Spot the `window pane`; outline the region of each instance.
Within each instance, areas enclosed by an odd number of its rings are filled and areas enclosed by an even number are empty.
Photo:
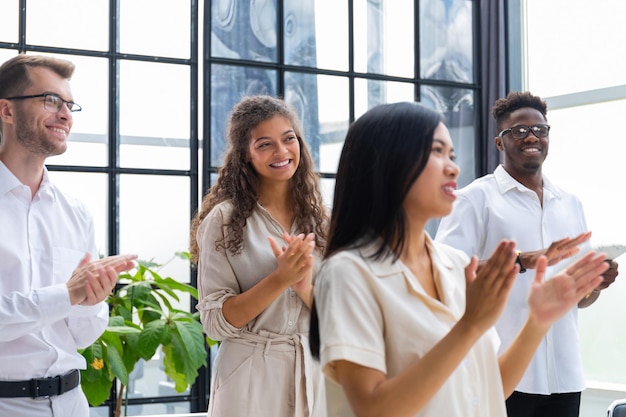
[[[446,87],[433,87],[423,86],[421,92],[421,102],[443,114],[445,118],[445,123],[450,133],[456,153],[456,163],[460,168],[460,175],[458,179],[458,189],[470,183],[476,176],[475,150],[476,146],[474,94],[472,90]]]
[[[120,36],[119,43],[121,52],[126,53],[161,56],[179,58],[190,58],[190,0],[133,0],[131,1],[120,1]]]
[[[550,180],[566,190],[573,191],[581,200],[584,206],[588,229],[594,232],[591,239],[594,244],[625,244],[626,224],[623,220],[622,190],[619,184],[624,178],[624,155],[626,151],[626,143],[615,134],[621,129],[621,121],[626,111],[626,99],[608,102],[549,111],[548,119],[552,127],[550,134],[550,152],[542,170]],[[616,259],[620,266],[620,276],[606,291],[602,291],[600,298],[592,307],[579,311],[579,321],[583,362],[586,377],[593,385],[607,388],[612,384],[626,385],[626,362],[624,358],[626,339],[621,318],[626,317],[626,283],[622,277],[626,257],[622,255]],[[580,131],[580,120],[603,120],[607,123],[595,123],[592,136]],[[604,146],[589,146],[593,138],[603,138]],[[590,174],[595,179],[590,181]]]
[[[0,42],[15,43],[18,39],[18,30],[19,18],[18,20],[19,5],[18,1],[4,1],[0,3]],[[0,59],[4,60],[0,55]]]
[[[232,58],[268,62],[276,62],[277,58],[276,44],[277,38],[275,1],[263,0],[249,2],[232,0],[212,0],[211,5],[211,55],[215,57]]]
[[[226,146],[226,123],[233,106],[244,97],[259,94],[276,95],[276,71],[257,68],[241,67],[218,65],[212,65],[211,70],[211,166],[221,166]]]
[[[336,180],[333,178],[322,178],[320,181],[320,187],[322,195],[324,205],[329,208],[329,215],[332,208],[335,185]],[[339,154],[336,158],[339,159]]]
[[[396,0],[392,1],[372,0],[354,0],[354,59],[355,71],[365,73],[372,73],[408,77],[414,77],[414,25],[413,0]]]
[[[120,133],[121,137],[120,158],[120,165],[127,167],[150,168],[189,169],[189,153],[190,115],[190,95],[189,66],[180,65],[127,61],[120,61]],[[155,85],[155,80],[163,81]]]
[[[526,1],[525,40],[528,83],[534,93],[545,97],[565,94],[626,84],[626,60],[622,58],[622,49],[626,41],[626,30],[624,30],[624,17],[626,13],[626,2],[616,0],[600,3],[596,2],[578,1],[573,3],[569,0],[552,0],[550,1]],[[555,16],[566,16],[558,20],[558,29],[555,26]],[[603,11],[599,12],[599,4],[603,4]],[[558,30],[558,37],[554,31]]]
[[[338,2],[334,0],[285,0],[284,9],[285,64],[340,70],[348,70],[348,17],[347,2]]]
[[[121,175],[119,191],[120,219],[120,253],[136,253],[140,259],[149,260],[162,264],[171,259],[176,252],[187,251],[189,247],[190,215],[189,177],[131,175]],[[177,268],[175,272],[171,272],[173,278],[185,282],[189,282],[189,270],[187,262],[177,260],[169,266]]]
[[[103,51],[108,49],[109,0],[67,0],[61,1],[39,0],[28,0],[28,6],[26,10],[26,42],[29,44],[60,47],[65,48],[88,49]],[[14,4],[19,2],[14,0]]]
[[[421,0],[420,5],[420,54],[421,77],[425,78],[472,83],[474,79],[473,70],[472,9],[475,2],[466,0],[451,0],[447,1],[435,0]]]
[[[342,77],[289,72],[285,74],[285,99],[296,111],[302,123],[304,134],[311,151],[314,162],[315,169],[335,173],[338,160],[331,154],[321,152],[321,148],[330,144],[343,143],[348,126],[349,116],[348,78]]]
[[[64,192],[83,202],[91,214],[94,221],[96,246],[100,255],[108,255],[108,214],[107,209],[108,197],[108,178],[106,174],[92,173],[49,171],[50,179]]]
[[[60,165],[101,166],[106,166],[108,151],[107,147],[108,139],[108,110],[107,106],[108,98],[108,64],[106,59],[78,56],[53,55],[59,58],[68,60],[74,63],[76,67],[70,83],[74,100],[83,107],[82,111],[73,113],[73,126],[68,141],[68,149],[64,154],[48,158],[49,163]]]
[[[368,110],[377,105],[381,104],[405,101],[415,101],[415,86],[410,83],[405,83],[385,81],[361,79],[357,78],[355,81],[355,118],[357,118]]]

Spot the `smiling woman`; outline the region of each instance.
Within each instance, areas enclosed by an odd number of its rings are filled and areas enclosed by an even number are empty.
[[[307,345],[313,274],[317,269],[325,242],[327,217],[319,190],[311,156],[302,134],[299,121],[291,109],[281,100],[268,96],[246,97],[233,108],[229,120],[228,138],[229,146],[216,182],[203,201],[201,209],[192,224],[191,249],[193,260],[198,266],[199,309],[205,331],[212,339],[221,341],[213,370],[208,416],[263,415],[286,417],[305,415],[320,417],[326,414],[323,380],[319,366],[311,361]]]

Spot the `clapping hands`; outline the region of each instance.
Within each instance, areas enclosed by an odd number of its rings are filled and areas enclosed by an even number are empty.
[[[67,284],[71,304],[89,306],[94,305],[106,299],[114,287],[117,282],[119,273],[132,269],[135,265],[134,261],[138,255],[116,255],[90,262],[90,256],[88,252],[73,273]]]

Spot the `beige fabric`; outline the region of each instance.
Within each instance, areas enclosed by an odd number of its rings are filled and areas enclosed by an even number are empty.
[[[270,235],[278,242],[283,242],[281,225],[259,204],[248,219],[245,227],[242,253],[234,256],[229,251],[215,250],[215,241],[223,236],[224,229],[223,224],[227,223],[233,206],[227,202],[215,207],[202,222],[197,237],[200,247],[198,286],[200,300],[198,307],[205,332],[213,339],[222,341],[214,364],[208,415],[230,417],[269,416],[283,417],[300,416],[325,417],[325,403],[323,379],[319,364],[311,359],[308,346],[308,334],[310,311],[292,290],[288,289],[261,314],[242,328],[235,328],[226,321],[222,313],[222,306],[225,300],[249,289],[276,268],[276,261],[268,241]],[[317,255],[316,266],[319,267],[319,256]],[[298,230],[292,229],[290,233],[295,234]]]
[[[399,261],[394,263],[390,260],[378,262],[366,257],[373,252],[373,246],[338,253],[325,262],[316,279],[315,294],[320,319],[321,361],[326,376],[336,381],[333,361],[345,360],[381,371],[391,378],[399,374],[411,363],[423,356],[448,333],[462,315],[465,307],[465,286],[464,267],[469,261],[467,256],[456,249],[434,242],[427,235],[427,241],[433,261],[436,283],[443,302],[428,296],[410,271]],[[505,402],[496,353],[499,341],[493,328],[479,340],[435,396],[416,416],[424,417],[459,416],[470,417],[506,417]],[[344,396],[329,392],[329,402],[347,402]],[[329,410],[345,408],[340,404],[329,404]],[[334,416],[347,414],[328,414]]]

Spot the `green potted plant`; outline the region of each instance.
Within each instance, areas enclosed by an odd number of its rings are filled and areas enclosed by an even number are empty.
[[[184,392],[196,378],[200,367],[206,364],[207,356],[205,341],[210,345],[214,343],[204,335],[199,319],[199,312],[192,313],[176,308],[175,304],[180,301],[179,294],[188,294],[197,300],[198,294],[196,288],[178,281],[170,277],[161,277],[158,272],[165,264],[139,260],[136,268],[126,273],[120,274],[120,285],[108,298],[110,309],[109,325],[102,335],[91,345],[80,352],[87,360],[87,369],[81,372],[81,386],[90,404],[94,406],[100,405],[109,397],[112,385],[117,378],[121,384],[116,401],[116,417],[121,416],[121,405],[127,403],[127,390],[130,374],[140,360],[151,360],[160,347],[165,374],[173,381],[178,392]],[[190,257],[189,252],[180,252],[174,255],[189,262]]]

